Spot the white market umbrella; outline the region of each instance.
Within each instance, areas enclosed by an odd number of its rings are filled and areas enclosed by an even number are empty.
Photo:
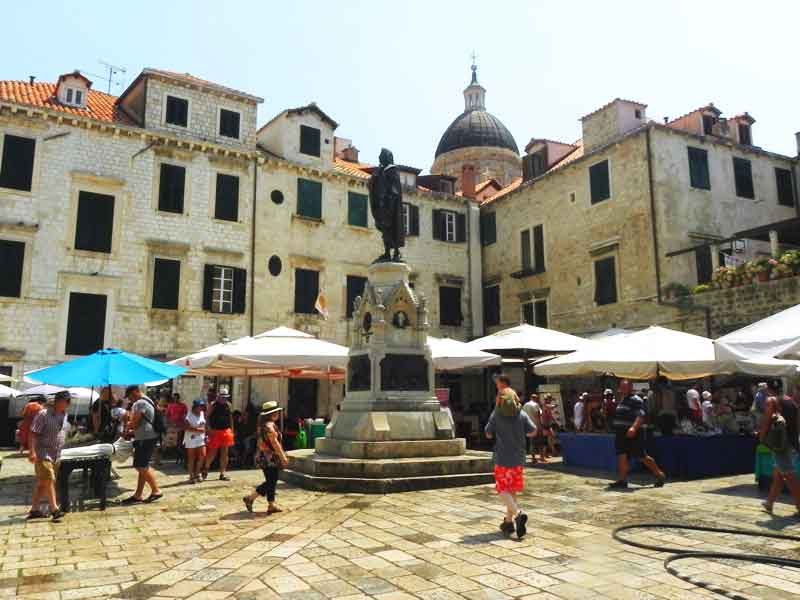
[[[17,379],[10,376],[11,375],[0,374],[0,382],[15,382],[18,380]]]
[[[792,307],[733,332],[719,338],[714,342],[717,353],[717,358],[721,360],[757,360],[763,358],[792,359],[800,359],[800,304]]]
[[[472,341],[468,345],[479,350],[492,352],[499,351],[521,350],[531,352],[554,353],[571,352],[590,346],[595,342],[569,334],[550,329],[537,327],[525,323]]]
[[[606,341],[610,339],[616,339],[620,336],[628,335],[635,332],[635,330],[620,328],[610,328],[604,331],[586,335],[586,338],[595,341]]]
[[[484,352],[473,347],[469,344],[448,338],[439,338],[428,336],[427,340],[431,350],[435,371],[451,371],[472,368],[481,368],[501,364],[501,356]]]
[[[20,394],[19,391],[7,386],[0,384],[0,398],[14,397]]]

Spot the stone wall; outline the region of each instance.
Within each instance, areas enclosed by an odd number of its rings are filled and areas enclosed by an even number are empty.
[[[437,157],[431,169],[431,174],[442,174],[457,177],[456,191],[460,191],[461,185],[462,169],[464,165],[474,165],[476,184],[493,177],[504,187],[508,185],[515,179],[522,176],[522,167],[521,158],[511,150],[491,147],[471,147],[449,151]]]

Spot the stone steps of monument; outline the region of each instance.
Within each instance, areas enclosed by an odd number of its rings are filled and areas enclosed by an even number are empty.
[[[378,494],[481,485],[489,484],[494,482],[493,472],[467,473],[414,477],[373,478],[341,477],[321,477],[286,469],[281,471],[281,481],[313,491],[319,491],[345,493],[373,493]]]

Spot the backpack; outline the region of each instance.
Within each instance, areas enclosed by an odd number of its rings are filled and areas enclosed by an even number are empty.
[[[772,418],[772,423],[769,430],[765,436],[764,443],[773,453],[778,454],[786,453],[789,449],[789,442],[785,418],[775,414]]]
[[[164,416],[153,401],[146,397],[144,397],[151,405],[154,410],[154,417],[151,422],[142,412],[142,417],[149,423],[150,423],[156,434],[163,435],[167,433],[167,429]]]

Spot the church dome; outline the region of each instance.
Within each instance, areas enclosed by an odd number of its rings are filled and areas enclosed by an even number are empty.
[[[474,108],[466,110],[453,121],[443,134],[436,150],[435,157],[453,150],[470,147],[496,147],[508,149],[519,155],[518,148],[512,135],[500,120],[483,108]]]

